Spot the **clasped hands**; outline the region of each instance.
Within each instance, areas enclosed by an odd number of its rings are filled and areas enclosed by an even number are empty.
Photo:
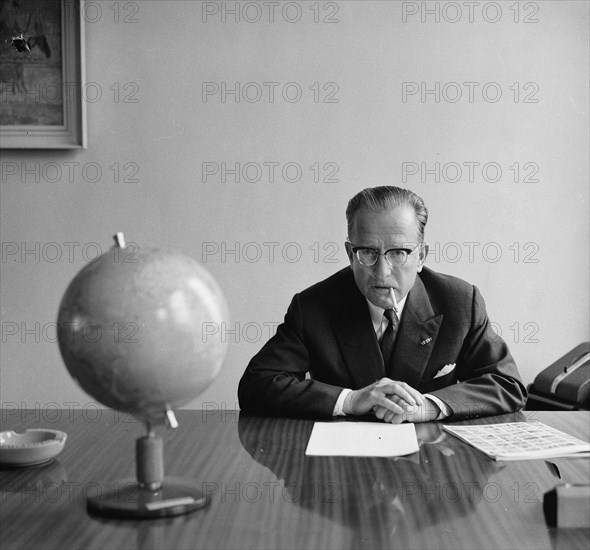
[[[440,412],[439,407],[432,401],[404,382],[396,381],[387,378],[383,378],[364,388],[350,392],[346,397],[343,406],[343,412],[348,415],[362,415],[374,412],[376,417],[386,422],[396,424],[406,421],[415,423],[435,420]]]

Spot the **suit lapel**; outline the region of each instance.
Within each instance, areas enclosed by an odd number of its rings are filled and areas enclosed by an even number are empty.
[[[434,346],[439,329],[443,319],[443,315],[435,315],[421,278],[418,276],[415,283],[408,296],[402,315],[390,366],[386,375],[395,380],[401,380],[416,388],[421,380]]]
[[[385,376],[385,369],[381,353],[365,298],[357,287],[351,272],[350,283],[341,297],[337,313],[333,319],[332,323],[340,351],[351,378],[354,382],[356,389],[369,385]]]

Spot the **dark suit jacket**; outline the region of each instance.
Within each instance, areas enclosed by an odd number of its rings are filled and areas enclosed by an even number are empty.
[[[297,416],[324,418],[331,417],[338,397],[343,388],[360,389],[390,374],[385,367],[366,301],[356,285],[351,268],[347,268],[295,295],[285,317],[276,333],[250,362],[239,384],[238,393],[241,410],[255,414]],[[477,288],[460,279],[423,268],[408,296],[401,318],[391,364],[395,367],[395,379],[404,381],[423,393],[429,393],[441,399],[452,409],[451,419],[493,415],[516,411],[524,406],[526,393],[513,359],[505,343],[491,328],[483,300]],[[444,376],[434,377],[444,366],[456,363],[456,369]]]

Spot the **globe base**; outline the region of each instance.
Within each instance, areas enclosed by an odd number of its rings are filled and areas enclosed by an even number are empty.
[[[158,490],[151,490],[141,485],[134,480],[127,480],[117,483],[117,488],[97,497],[87,499],[87,509],[90,514],[119,519],[133,519],[167,517],[176,516],[190,513],[208,505],[210,500],[197,486],[189,480],[175,477],[165,477]]]

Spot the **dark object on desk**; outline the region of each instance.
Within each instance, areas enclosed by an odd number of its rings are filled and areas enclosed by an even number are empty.
[[[590,527],[590,485],[578,484],[563,484],[557,486],[552,490],[545,493],[543,506],[546,520],[548,525],[563,528]]]
[[[584,342],[573,349],[537,375],[533,383],[528,389],[529,395],[526,406],[526,410],[590,410],[590,342]]]

